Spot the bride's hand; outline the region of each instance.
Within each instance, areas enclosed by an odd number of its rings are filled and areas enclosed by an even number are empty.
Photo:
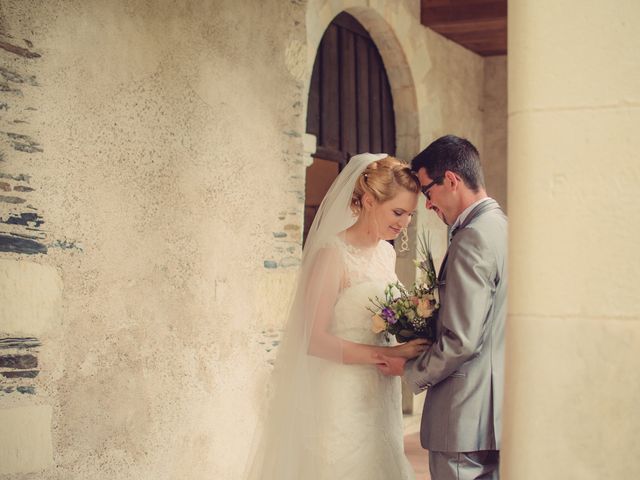
[[[407,359],[411,359],[416,357],[423,353],[431,344],[431,342],[425,339],[414,339],[402,344],[395,346],[389,348],[389,356],[393,356],[400,357]]]

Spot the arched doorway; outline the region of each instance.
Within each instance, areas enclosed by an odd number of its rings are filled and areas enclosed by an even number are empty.
[[[385,73],[388,77],[392,91],[395,128],[395,147],[393,153],[403,159],[410,159],[419,152],[421,141],[421,118],[425,115],[418,110],[419,91],[416,87],[415,75],[423,74],[412,69],[409,63],[415,63],[416,48],[426,51],[426,45],[417,37],[412,36],[414,21],[412,14],[406,9],[397,9],[397,0],[383,0],[373,3],[363,0],[337,0],[330,2],[323,0],[307,0],[307,44],[313,46],[319,45],[317,52],[313,48],[309,50],[308,65],[316,67],[320,43],[326,33],[330,23],[346,11],[368,32],[375,43],[387,69]],[[412,222],[408,230],[410,251],[397,251],[396,271],[401,281],[409,285],[415,278],[415,266],[413,260],[415,254],[416,222]],[[410,414],[413,410],[413,394],[407,390],[403,392],[403,411]],[[397,15],[390,17],[383,12],[394,10]],[[307,178],[313,178],[313,171],[307,170]],[[422,93],[422,101],[427,102],[423,88]],[[311,84],[312,71],[308,71],[308,78]],[[313,103],[315,99],[310,96],[309,103]],[[313,157],[318,159],[317,150]]]
[[[307,132],[316,136],[317,146],[313,162],[306,171],[304,239],[321,201],[332,182],[351,156],[364,152],[396,154],[396,139],[393,100],[389,83],[382,59],[375,44],[366,29],[352,16],[344,12],[336,16],[324,33],[316,55],[310,84],[307,114]]]

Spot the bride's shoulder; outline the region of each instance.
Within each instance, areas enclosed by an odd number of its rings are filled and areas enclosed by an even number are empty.
[[[304,256],[303,261],[303,265],[305,265],[313,271],[324,271],[329,270],[338,271],[342,271],[345,262],[343,253],[338,244],[333,241],[327,240],[318,245],[313,252],[308,252]]]
[[[341,259],[343,253],[344,247],[343,242],[339,238],[335,237],[331,237],[322,242],[319,246],[317,250],[317,258],[321,260],[337,260]]]
[[[319,245],[319,251],[322,251],[325,255],[329,254],[330,255],[337,255],[344,250],[344,245],[343,241],[339,238],[334,236],[326,239]]]
[[[379,249],[382,251],[384,255],[394,259],[396,258],[396,252],[394,246],[390,243],[386,241],[382,240],[379,245]]]

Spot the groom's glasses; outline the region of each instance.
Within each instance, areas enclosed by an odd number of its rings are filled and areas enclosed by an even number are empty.
[[[438,184],[442,183],[442,182],[444,178],[443,176],[437,178],[428,184],[424,186],[421,186],[421,191],[429,201],[431,201],[430,194],[429,190],[435,185]]]

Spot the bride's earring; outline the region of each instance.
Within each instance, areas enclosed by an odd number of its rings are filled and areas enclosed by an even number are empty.
[[[362,204],[363,212],[362,210],[364,222],[366,225],[366,234],[369,236],[371,233],[371,216],[372,212],[371,210],[372,206],[368,203],[367,202],[368,198],[367,200],[364,195],[363,197]]]
[[[404,253],[409,251],[409,245],[408,228],[404,227],[402,230],[400,245],[398,253]]]
[[[366,230],[367,235],[370,235],[371,233],[371,219],[369,214],[369,210],[367,208],[365,219],[367,227],[367,232]]]

